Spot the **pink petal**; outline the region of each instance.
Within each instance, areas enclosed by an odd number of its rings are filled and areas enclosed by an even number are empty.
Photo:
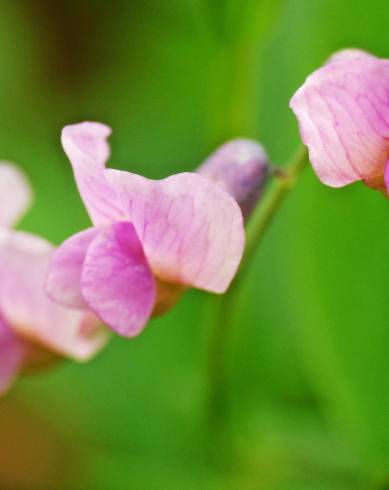
[[[32,191],[28,182],[23,173],[15,166],[9,163],[1,162],[0,165],[0,226],[7,227],[12,227],[22,216],[31,204],[32,198]]]
[[[338,51],[331,55],[329,59],[327,60],[327,64],[335,62],[343,61],[347,61],[361,59],[373,59],[377,60],[377,58],[369,53],[366,52],[360,49],[354,48],[349,48]]]
[[[308,146],[311,163],[321,181],[336,188],[360,179],[373,181],[383,175],[383,170],[388,152],[389,124],[389,61],[379,59],[367,54],[344,52],[335,57],[332,61],[309,76],[303,85],[295,94],[291,100],[290,105],[297,117],[303,142]]]
[[[255,141],[247,139],[236,139],[225,143],[209,156],[197,170],[197,173],[211,180],[219,185],[231,195],[236,200],[240,207],[245,218],[249,216],[261,196],[269,171],[269,159],[263,147]]]
[[[131,173],[115,170],[107,170],[107,178],[121,199],[122,207],[127,210],[128,219],[133,223],[153,272],[162,280],[196,287],[221,294],[226,290],[235,274],[242,256],[244,244],[244,232],[242,214],[235,200],[226,192],[204,177],[189,173],[178,174],[159,181],[153,181]]]
[[[149,319],[155,302],[156,290],[154,278],[146,259],[140,241],[132,224],[127,222],[118,222],[101,230],[88,248],[82,272],[82,292],[87,303],[96,314],[115,331],[121,335],[131,337],[139,334]]]
[[[87,359],[97,352],[107,340],[107,334],[94,316],[60,306],[48,298],[44,290],[44,282],[48,266],[53,250],[51,244],[36,236],[26,233],[0,230],[0,309],[7,321],[20,336],[43,345],[61,354],[69,356],[79,360]]]
[[[10,386],[17,375],[23,363],[24,351],[24,346],[14,333],[3,316],[0,313],[0,394],[5,393]]]
[[[46,279],[46,291],[52,299],[64,305],[79,308],[85,308],[86,304],[81,292],[81,274],[87,249],[92,241],[98,233],[98,228],[90,228],[74,235],[63,243],[54,251]]]
[[[107,126],[99,123],[89,122],[84,122],[76,125],[67,126],[63,129],[61,138],[63,147],[72,165],[75,177],[80,194],[93,223],[97,226],[107,224],[113,221],[119,220],[123,217],[123,213],[117,198],[111,187],[107,184],[104,172],[104,168],[106,161],[109,157],[110,151],[107,139],[111,133],[111,129]]]

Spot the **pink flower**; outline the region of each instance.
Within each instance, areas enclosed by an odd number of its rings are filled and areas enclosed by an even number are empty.
[[[298,119],[301,137],[308,148],[311,162],[319,178],[323,183],[335,187],[340,187],[358,180],[362,180],[371,187],[384,190],[389,181],[388,159],[389,155],[389,60],[379,59],[358,49],[340,51],[330,58],[327,64],[310,75],[302,86],[291,99],[290,105]]]
[[[77,360],[85,360],[92,356],[106,342],[107,334],[94,316],[60,306],[48,298],[44,289],[44,281],[49,261],[53,252],[53,246],[44,239],[30,234],[9,229],[25,211],[30,203],[32,194],[29,186],[21,172],[11,164],[1,163],[0,168],[0,392],[5,392],[20,369],[31,368],[54,357],[49,351],[61,356],[68,356]]]
[[[156,181],[124,171],[104,168],[110,152],[107,140],[111,132],[107,126],[98,123],[87,122],[65,127],[62,133],[62,145],[71,162],[80,193],[94,226],[73,236],[62,244],[54,255],[46,282],[47,290],[51,297],[67,305],[91,309],[110,327],[121,335],[130,337],[139,334],[151,316],[171,307],[184,287],[194,287],[222,294],[228,287],[240,263],[244,245],[244,232],[242,214],[237,204],[229,194],[206,178],[192,173],[181,173]]]

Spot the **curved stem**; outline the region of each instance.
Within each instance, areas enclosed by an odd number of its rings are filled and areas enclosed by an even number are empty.
[[[300,174],[308,162],[308,158],[307,151],[305,146],[301,146],[286,166],[285,169],[278,169],[273,174],[275,178],[272,186],[257,206],[248,224],[245,252],[240,268],[239,274],[238,278],[244,277],[245,272],[261,242],[267,229],[279,208],[289,192],[294,186]]]
[[[264,237],[266,231],[288,193],[294,186],[298,178],[308,161],[306,148],[301,147],[283,170],[273,172],[274,180],[271,187],[256,208],[248,226],[245,252],[238,275],[225,295],[217,298],[213,321],[213,328],[210,339],[208,358],[209,392],[208,419],[214,427],[219,426],[225,414],[225,399],[224,384],[227,359],[227,350],[229,337],[233,322],[233,313],[240,285],[244,279],[247,271]]]

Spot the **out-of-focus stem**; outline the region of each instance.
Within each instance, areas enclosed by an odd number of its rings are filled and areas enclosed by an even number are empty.
[[[294,186],[308,161],[307,150],[302,146],[286,166],[273,172],[273,181],[270,188],[255,209],[248,226],[246,246],[239,272],[227,293],[215,300],[215,307],[212,325],[212,330],[209,344],[208,361],[209,390],[208,411],[209,422],[215,427],[219,427],[223,420],[226,412],[225,407],[226,402],[225,395],[225,377],[228,363],[227,354],[230,331],[233,325],[233,313],[239,288],[272,220],[276,214],[289,192]]]

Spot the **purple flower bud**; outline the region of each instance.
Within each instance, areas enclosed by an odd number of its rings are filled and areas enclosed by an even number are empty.
[[[221,146],[206,159],[197,170],[197,173],[217,183],[235,199],[241,208],[243,214],[246,220],[254,208],[260,197],[265,185],[269,171],[269,162],[267,154],[261,145],[253,140],[245,139],[236,139],[228,142]]]

